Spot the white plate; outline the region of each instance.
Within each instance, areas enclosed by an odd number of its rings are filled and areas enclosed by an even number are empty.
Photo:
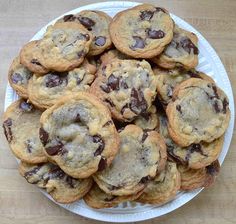
[[[174,200],[162,206],[144,205],[137,203],[125,203],[121,204],[115,208],[96,210],[89,207],[82,201],[66,205],[58,204],[71,212],[93,219],[111,222],[131,222],[145,220],[166,214],[180,207],[195,197],[203,189],[201,189],[189,192],[182,192],[178,194]],[[219,158],[220,163],[222,164],[229,148],[233,132],[234,122],[234,103],[231,85],[226,72],[222,63],[214,50],[204,37],[190,25],[175,15],[171,14],[172,17],[179,26],[195,33],[199,39],[199,48],[200,52],[198,70],[205,72],[215,80],[218,86],[222,88],[226,93],[229,99],[229,104],[231,112],[231,118],[228,130],[225,135],[225,139],[222,151]],[[63,15],[77,13],[82,10],[100,10],[105,12],[112,16],[113,16],[120,11],[138,5],[139,3],[123,1],[116,1],[112,2],[106,2],[88,5],[73,10]],[[17,99],[17,95],[8,84],[6,89],[5,108]],[[31,40],[40,39],[43,35],[47,26],[54,23],[59,18],[57,18],[41,29]],[[53,200],[45,191],[41,191],[50,199]]]

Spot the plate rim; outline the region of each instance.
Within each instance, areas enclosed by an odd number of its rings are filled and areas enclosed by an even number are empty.
[[[92,219],[101,221],[121,223],[119,222],[130,222],[141,221],[161,216],[169,213],[177,209],[193,199],[195,197],[204,189],[202,188],[187,193],[188,197],[181,201],[171,209],[168,208],[165,212],[158,213],[159,206],[144,212],[130,214],[130,213],[119,214],[115,212],[114,213],[102,212],[98,210],[90,208],[80,208],[79,211],[74,211],[70,205],[66,205],[60,204],[56,202],[44,191],[40,190],[43,194],[55,203],[60,206],[76,214]],[[185,28],[197,34],[203,45],[207,47],[207,50],[211,56],[214,63],[220,73],[222,73],[225,79],[225,84],[229,89],[227,90],[230,103],[231,117],[230,124],[227,130],[229,137],[230,141],[224,142],[224,146],[227,150],[223,153],[222,152],[219,159],[221,164],[222,164],[230,148],[230,144],[232,139],[234,124],[234,119],[235,114],[234,109],[234,101],[232,88],[230,80],[225,68],[218,55],[214,49],[202,34],[191,25],[185,21],[181,18],[171,13],[170,13],[173,19],[179,21],[184,24]],[[46,28],[50,25],[54,23],[60,18],[64,15],[76,13],[76,12],[88,9],[101,9],[108,8],[116,6],[120,6],[121,9],[126,8],[132,7],[136,5],[142,4],[143,3],[128,1],[109,1],[103,2],[90,4],[78,7],[69,11],[64,13],[58,17],[52,20],[46,25],[41,28],[30,40],[38,39],[39,33],[45,32]],[[6,102],[9,100],[8,94],[11,89],[8,82],[6,90],[4,105],[4,111],[6,110],[7,104]]]

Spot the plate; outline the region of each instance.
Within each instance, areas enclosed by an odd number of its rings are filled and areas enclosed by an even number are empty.
[[[85,217],[97,220],[111,222],[130,222],[139,221],[161,216],[175,210],[189,201],[202,191],[202,189],[198,189],[190,192],[182,192],[178,193],[175,199],[168,203],[162,206],[149,205],[145,205],[138,203],[131,202],[123,203],[114,208],[96,210],[87,206],[82,200],[71,204],[65,205],[57,203],[44,191],[41,190],[48,198],[67,210]],[[222,164],[229,148],[233,132],[235,114],[234,113],[234,102],[231,85],[224,67],[220,59],[214,50],[208,42],[199,32],[186,22],[180,18],[172,14],[171,15],[177,25],[196,34],[199,39],[199,48],[200,52],[199,57],[199,64],[197,69],[207,74],[213,78],[219,87],[223,89],[229,98],[229,105],[231,112],[231,118],[230,123],[225,135],[225,139],[222,152],[221,153],[219,159],[220,164]],[[119,12],[128,8],[136,6],[141,3],[123,1],[115,1],[111,2],[106,2],[87,5],[73,10],[66,13],[63,15],[77,13],[83,10],[100,10],[105,12],[112,16]],[[8,84],[6,89],[5,104],[5,109],[14,101],[19,97]],[[49,23],[38,32],[34,36],[31,40],[40,39],[46,30],[47,26],[52,24],[59,18],[63,16],[62,15]]]

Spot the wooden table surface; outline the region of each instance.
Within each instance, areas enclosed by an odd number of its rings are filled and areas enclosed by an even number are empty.
[[[70,223],[91,224],[97,222],[71,213],[61,208],[42,195],[36,187],[29,184],[18,174],[16,161],[9,149],[1,129],[0,134],[1,147],[0,154],[0,224],[20,223],[61,224]],[[13,57],[17,55],[22,45],[28,41],[33,35],[38,30],[52,19],[70,10],[80,6],[96,2],[91,0],[0,0],[0,111],[2,115],[4,102],[5,88],[7,81],[7,71]],[[181,17],[191,24],[204,35],[216,50],[225,66],[234,89],[236,88],[236,0],[164,0],[154,1],[147,1],[147,2],[159,4],[175,14]],[[234,133],[229,152],[222,167],[221,172],[215,184],[212,188],[205,190],[193,200],[177,210],[165,216],[147,221],[144,223],[175,224],[192,223],[190,224],[207,223],[221,224],[230,223],[236,223],[236,149],[236,137]]]

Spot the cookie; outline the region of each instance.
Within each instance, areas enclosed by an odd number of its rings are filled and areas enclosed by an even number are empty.
[[[9,69],[8,76],[8,80],[11,86],[17,93],[20,97],[28,99],[28,93],[27,88],[29,79],[32,77],[32,72],[30,71],[24,66],[20,63],[20,58],[18,57],[16,57],[13,61]]]
[[[83,62],[84,58],[88,52],[93,38],[92,34],[85,28],[81,24],[74,22],[68,22],[66,23],[57,23],[53,26],[49,26],[43,38],[39,43],[40,53],[40,61],[43,66],[50,70],[61,72],[68,71],[79,66]]]
[[[22,99],[20,99],[10,105],[6,111],[3,116],[3,127],[6,138],[12,151],[16,157],[25,162],[30,163],[37,163],[46,162],[47,158],[43,152],[43,147],[40,141],[38,134],[40,125],[39,121],[42,113],[41,111],[37,109],[31,104]]]
[[[190,168],[195,169],[199,169],[208,166],[218,158],[221,152],[223,145],[224,140],[224,136],[222,136],[214,141],[209,143],[205,142],[202,142],[195,144],[194,143],[189,146],[185,147],[182,147],[176,144],[171,138],[168,132],[168,122],[166,116],[163,114],[159,113],[158,115],[159,121],[159,131],[161,135],[165,138],[166,147],[167,147],[168,158],[170,158],[179,164],[181,164],[185,165]]]
[[[112,19],[110,16],[105,13],[101,11],[91,10],[84,10],[75,15],[69,14],[71,15],[65,15],[61,20],[60,18],[59,22],[78,22],[82,25],[89,31],[93,34],[93,38],[91,46],[89,51],[89,55],[96,55],[101,54],[105,49],[110,48],[112,44],[110,36],[108,29],[110,23]]]
[[[156,108],[153,104],[148,110],[147,112],[142,114],[139,116],[134,120],[134,124],[142,128],[142,129],[149,130],[153,130],[159,126],[159,120],[157,115]]]
[[[135,58],[150,58],[154,57],[162,52],[167,44],[169,44],[172,39],[173,35],[173,30],[174,24],[169,14],[165,9],[146,4],[144,4],[136,8],[132,8],[121,12],[116,15],[110,25],[109,29],[112,41],[116,48],[120,51]]]
[[[83,198],[86,204],[93,208],[99,209],[104,208],[108,208],[117,206],[120,203],[128,201],[132,201],[138,198],[142,193],[142,191],[138,192],[137,194],[124,196],[116,196],[107,194],[99,188],[97,184],[94,184],[93,186],[87,194]]]
[[[40,133],[40,138],[44,146],[44,150],[47,156],[53,161],[67,174],[75,178],[87,178],[97,171],[101,170],[110,165],[119,148],[119,136],[111,119],[109,110],[93,95],[83,92],[77,92],[79,93],[64,97],[53,106],[46,110],[42,115],[40,120],[41,124]]]
[[[166,47],[162,54],[158,56],[153,58],[152,61],[156,63],[158,65],[164,68],[171,69],[177,67],[185,67],[183,68],[188,69],[195,68],[198,64],[198,57],[199,51],[197,46],[198,40],[197,36],[193,33],[186,30],[180,28],[176,25],[175,25],[173,38],[171,42]]]
[[[108,194],[111,194],[117,196],[122,196],[126,195],[135,194],[143,190],[149,181],[156,176],[156,173],[164,169],[166,160],[166,149],[165,145],[164,140],[156,131],[144,131],[139,127],[135,125],[127,125],[119,134],[121,141],[120,148],[117,154],[110,167],[105,168],[103,171],[98,172],[94,174],[93,178],[100,188]]]
[[[39,45],[40,41],[36,40],[34,41],[32,41],[23,46],[23,47],[20,52],[20,63],[33,73],[41,74],[43,75],[50,71],[41,64],[41,60],[39,59],[41,54],[41,50],[39,47]]]
[[[192,169],[182,165],[178,165],[178,169],[180,173],[181,177],[181,190],[193,190],[199,188],[206,187],[210,187],[215,181],[216,177],[219,173],[220,169],[220,165],[218,161],[216,161],[214,162],[208,166],[200,169]]]
[[[26,179],[28,183],[35,184],[39,187],[44,189],[51,195],[54,200],[60,203],[71,203],[78,200],[84,196],[88,192],[91,187],[93,182],[92,178],[82,179],[76,179],[69,176],[61,170],[58,166],[51,163],[47,163],[32,165],[25,163],[21,163],[19,166],[19,171],[22,176]]]
[[[91,66],[86,59],[81,66],[70,71],[66,72],[52,72],[48,73],[43,76],[39,76],[36,74],[34,74],[28,85],[29,100],[35,105],[40,108],[48,108],[55,104],[61,97],[75,93],[79,91],[84,91],[88,90],[95,77],[96,68],[92,64]]]
[[[174,91],[172,101],[168,105],[166,109],[169,123],[168,122],[168,127],[171,138],[179,145],[183,147],[199,143],[202,141],[207,142],[211,142],[224,134],[228,126],[230,118],[230,113],[228,100],[226,94],[214,84],[205,80],[192,78],[183,82],[176,87]]]
[[[155,179],[149,182],[143,193],[136,201],[143,203],[147,203],[151,204],[160,205],[164,204],[172,200],[176,195],[179,190],[181,185],[181,181],[180,174],[175,163],[171,162],[167,162],[166,165],[165,169],[159,174],[155,177]]]
[[[122,53],[116,49],[113,49],[109,50],[101,55],[100,59],[102,64],[104,65],[109,63],[113,60],[116,59],[120,59],[122,60],[127,59],[131,59],[131,57]]]
[[[156,77],[153,72],[149,63],[145,60],[141,61],[135,60],[122,60],[116,59],[107,64],[101,68],[98,72],[98,76],[95,80],[90,89],[92,93],[100,98],[109,108],[112,114],[113,118],[123,121],[132,121],[136,117],[141,114],[146,113],[151,106],[152,102],[155,98],[156,94]]]
[[[201,72],[199,72],[193,69],[191,70],[186,70],[178,68],[170,69],[166,70],[155,67],[153,70],[154,74],[157,75],[157,87],[158,97],[163,105],[166,106],[171,101],[173,93],[174,88],[179,84],[184,81],[190,78],[198,78],[206,80],[210,82],[214,83],[213,79],[207,75]]]

